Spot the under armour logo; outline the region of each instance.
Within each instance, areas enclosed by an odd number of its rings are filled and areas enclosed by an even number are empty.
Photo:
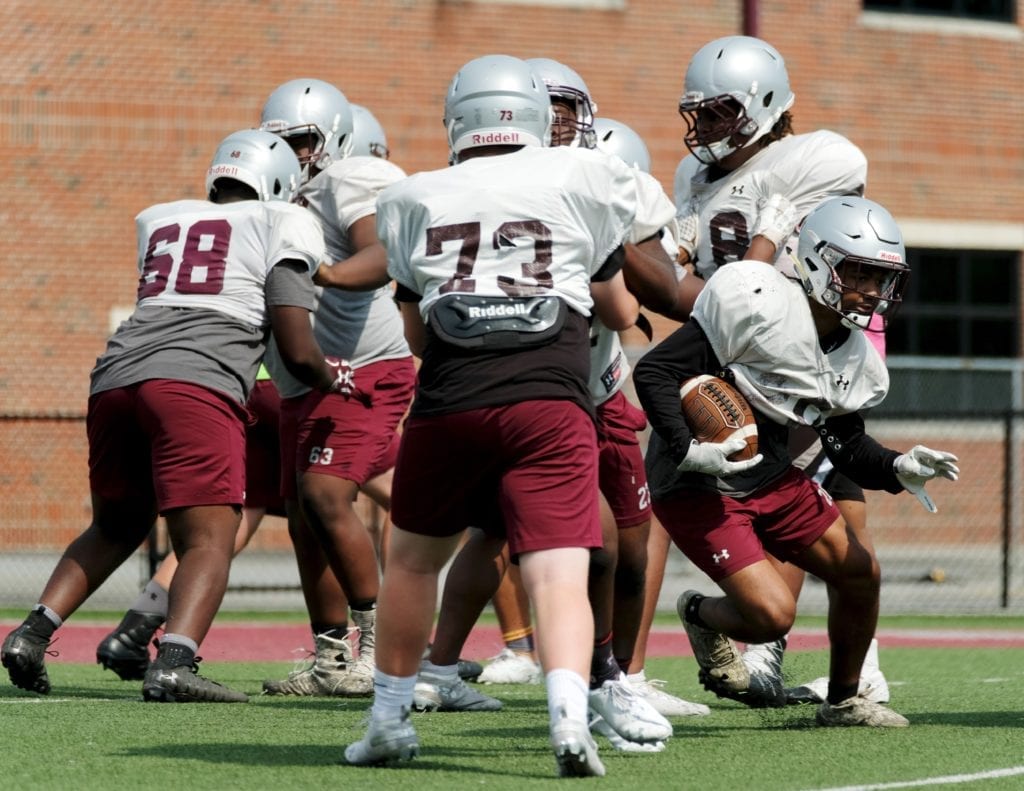
[[[731,188],[731,195],[742,195],[744,191],[744,185],[733,185]]]
[[[840,374],[835,383],[837,387],[840,387],[846,391],[851,383],[851,380],[846,379],[843,374]]]
[[[729,551],[727,549],[723,548],[720,553],[713,553],[712,557],[716,565],[720,565],[721,561],[729,559],[730,557]]]

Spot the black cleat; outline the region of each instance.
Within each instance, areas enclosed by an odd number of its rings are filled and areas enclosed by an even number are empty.
[[[248,696],[197,674],[200,658],[194,656],[190,650],[181,646],[165,643],[160,646],[157,656],[145,674],[142,690],[144,701],[167,703],[209,702],[218,703],[248,703]]]
[[[45,695],[50,693],[51,687],[44,659],[46,652],[56,656],[56,652],[47,652],[51,641],[36,634],[26,622],[6,636],[0,651],[0,661],[8,671],[11,682],[19,688]]]
[[[153,613],[143,613],[133,610],[128,610],[119,625],[98,644],[96,654],[98,664],[114,672],[123,680],[143,680],[150,663],[150,658],[148,646],[158,628],[164,623],[164,616]]]

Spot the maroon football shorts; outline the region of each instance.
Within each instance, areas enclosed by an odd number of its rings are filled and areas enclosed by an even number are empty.
[[[690,560],[716,582],[721,580],[765,558],[767,551],[784,562],[792,559],[814,543],[839,517],[839,512],[832,499],[820,486],[810,481],[802,471],[792,467],[782,477],[755,494],[738,499],[703,490],[689,489],[676,493],[671,498],[654,501],[654,512],[676,544]]]
[[[355,370],[355,383],[358,390],[369,396],[369,403],[354,397],[311,391],[303,396],[282,400],[281,425],[282,495],[288,499],[297,499],[296,477],[307,473],[324,474],[346,479],[361,485],[392,468],[397,457],[398,441],[397,429],[411,401],[415,385],[416,373],[412,357],[375,362]]]
[[[512,555],[552,548],[602,546],[598,501],[596,432],[592,421],[580,407],[570,401],[538,400],[406,420],[392,490],[392,521],[401,529],[427,536],[450,536],[471,525],[497,535],[506,534]]]
[[[618,528],[623,529],[642,524],[650,519],[651,510],[649,489],[645,471],[643,455],[637,436],[647,425],[645,412],[631,404],[621,390],[597,407],[599,460],[599,487],[610,507]]]
[[[276,387],[270,379],[256,381],[247,403],[247,408],[250,414],[249,421],[246,426],[246,473],[245,506],[265,509],[269,514],[284,516],[284,501],[280,493],[280,447],[279,432],[281,399]]]
[[[196,384],[174,380],[156,379],[91,395],[89,399],[87,425],[91,490],[108,501],[155,497],[160,513],[176,508],[209,505],[241,505],[244,499],[245,443],[245,410],[228,396]]]

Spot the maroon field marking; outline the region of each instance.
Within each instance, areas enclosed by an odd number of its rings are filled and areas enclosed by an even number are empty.
[[[302,624],[278,624],[265,622],[227,623],[213,625],[199,652],[206,661],[290,662],[303,657],[312,647],[312,638],[308,627]],[[907,630],[885,629],[878,632],[879,641],[884,647],[963,648],[1024,648],[1024,631],[982,630]],[[47,661],[82,663],[94,662],[97,643],[112,629],[113,624],[77,623],[72,622],[60,628],[50,649],[58,653]],[[649,640],[647,656],[652,658],[693,656],[682,628],[662,627],[653,631]],[[463,658],[481,660],[494,656],[503,648],[497,626],[478,626],[472,632],[462,653]],[[802,651],[822,650],[828,647],[827,636],[823,630],[796,630],[790,635],[789,650]],[[17,622],[6,622],[0,627],[5,635]]]

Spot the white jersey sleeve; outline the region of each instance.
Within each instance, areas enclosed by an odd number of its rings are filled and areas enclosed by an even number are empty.
[[[138,307],[196,308],[217,311],[256,327],[266,326],[267,320],[264,291],[267,273],[271,267],[286,259],[299,259],[313,269],[324,255],[323,238],[315,219],[299,207],[253,201],[217,204],[206,201],[180,201],[148,208],[137,216],[139,282]]]
[[[637,213],[636,179],[631,168],[599,152],[573,148],[525,148],[512,154],[471,159],[445,170],[416,174],[382,193],[378,202],[377,231],[388,252],[389,273],[399,283],[421,296],[420,309],[425,319],[433,302],[451,291],[470,292],[482,296],[511,296],[554,295],[566,301],[571,308],[584,315],[591,314],[590,279],[628,235]]]
[[[741,261],[721,269],[699,294],[692,316],[706,335],[719,361],[733,372],[738,387],[757,410],[779,424],[815,424],[826,417],[853,412],[879,404],[888,391],[888,374],[884,364],[861,332],[852,330],[846,343],[828,355],[821,348],[807,299],[800,286],[763,262]]]
[[[323,226],[327,250],[333,262],[345,260],[355,252],[349,238],[349,229],[357,220],[375,214],[377,197],[383,189],[405,178],[405,172],[395,164],[377,157],[359,156],[346,158],[334,163],[307,183],[300,191],[297,202],[308,207],[318,218]]]
[[[638,169],[634,169],[637,185],[637,213],[629,234],[628,241],[634,244],[645,240],[657,234],[670,224],[674,225],[675,209],[658,180],[649,174]]]

